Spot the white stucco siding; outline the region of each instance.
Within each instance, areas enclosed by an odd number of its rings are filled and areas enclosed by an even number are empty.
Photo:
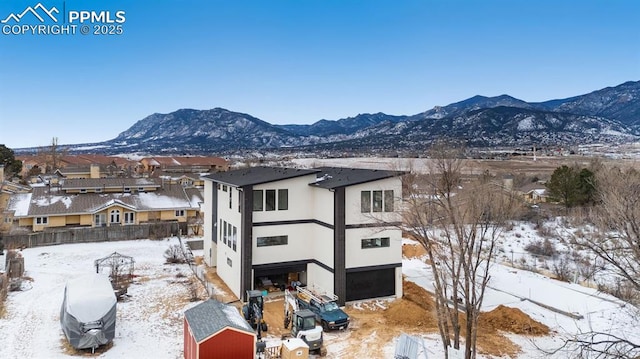
[[[314,218],[314,210],[315,206],[313,194],[313,190],[309,184],[315,179],[315,175],[310,175],[278,181],[254,186],[253,190],[271,190],[288,189],[288,210],[278,210],[276,200],[276,210],[270,211],[253,211],[253,222],[263,222],[289,220],[302,220]],[[263,205],[265,200],[263,195]]]
[[[370,182],[352,186],[346,188],[345,195],[345,217],[347,225],[352,224],[374,223],[380,221],[386,221],[391,222],[400,220],[398,212],[401,201],[402,189],[401,181],[399,177],[394,177],[376,181]],[[361,213],[361,191],[384,191],[386,190],[393,190],[394,200],[394,212],[377,212]]]
[[[218,263],[216,270],[218,275],[229,287],[235,295],[239,298],[241,297],[241,292],[240,281],[241,277],[240,273],[241,263],[239,251],[234,251],[223,243],[219,242],[217,247]]]
[[[313,198],[313,218],[319,221],[330,225],[334,223],[334,192],[327,189],[322,188],[318,188],[310,186],[310,194]]]
[[[402,271],[402,267],[396,267],[395,272],[395,294],[396,298],[402,298],[403,294],[403,284]]]
[[[313,246],[315,234],[313,227],[317,226],[313,224],[292,224],[288,225],[261,226],[253,228],[253,265],[303,260],[313,258]],[[287,245],[281,245],[265,246],[257,247],[257,238],[262,237],[272,237],[274,236],[287,236]]]
[[[355,229],[348,229],[346,232],[345,255],[345,268],[353,268],[373,266],[387,264],[401,263],[402,259],[402,244],[401,231],[397,229],[365,228],[359,228]],[[389,238],[389,247],[362,248],[362,239],[369,239],[371,238]]]
[[[241,214],[238,210],[238,204],[239,192],[238,188],[227,186],[226,191],[222,190],[222,186],[217,190],[218,200],[218,220],[215,229],[218,235],[217,246],[217,273],[224,282],[226,283],[236,296],[241,297],[240,279],[241,277],[241,257],[242,245],[241,241],[242,235],[241,218]],[[236,229],[235,241],[236,247],[234,251],[232,240],[227,241],[227,244],[224,243],[224,228],[220,228],[220,220],[229,224]],[[233,235],[228,231],[227,236],[233,239]],[[230,194],[232,199],[230,207],[229,200]]]
[[[316,289],[321,289],[329,293],[334,293],[334,274],[318,265],[310,262],[307,266],[307,285],[312,288]]]
[[[214,204],[212,195],[215,184],[211,181],[205,179],[204,184],[204,196],[203,213],[204,217],[203,226],[203,230],[204,234],[203,239],[203,258],[206,264],[210,266],[216,266],[216,260],[215,243],[213,243],[213,232],[216,228],[214,225],[212,217],[213,210],[212,209]]]
[[[312,250],[312,258],[320,262],[329,267],[334,268],[334,233],[332,229],[318,225],[314,225],[311,229],[314,234],[314,240]]]

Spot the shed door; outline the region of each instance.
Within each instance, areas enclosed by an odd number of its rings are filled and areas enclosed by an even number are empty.
[[[350,272],[346,272],[346,301],[356,300],[395,295],[395,268],[385,268],[387,269],[382,269],[366,271]]]

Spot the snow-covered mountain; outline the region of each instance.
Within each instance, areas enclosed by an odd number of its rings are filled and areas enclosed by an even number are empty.
[[[107,152],[188,153],[227,153],[249,151],[304,149],[308,151],[331,150],[353,152],[393,150],[403,152],[427,147],[436,139],[446,137],[465,141],[468,146],[509,146],[550,145],[559,146],[594,143],[618,143],[638,140],[640,133],[640,81],[605,88],[585,95],[537,103],[530,103],[505,95],[493,97],[477,96],[410,116],[395,116],[382,113],[364,114],[337,120],[322,120],[310,125],[274,125],[247,114],[216,108],[209,110],[182,109],[168,114],[153,114],[141,120],[112,140],[92,145],[103,146]]]

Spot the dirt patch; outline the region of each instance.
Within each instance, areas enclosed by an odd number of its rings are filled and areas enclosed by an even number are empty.
[[[402,249],[403,257],[404,257],[408,259],[422,259],[427,254],[423,246],[419,244],[406,244],[406,243],[402,245]]]
[[[533,335],[535,336],[548,335],[550,331],[547,326],[534,320],[519,309],[500,305],[490,312],[484,312],[480,314],[478,322],[479,328],[484,332],[494,332],[501,331],[523,335]]]
[[[230,303],[237,302],[240,298],[236,297],[224,281],[222,281],[218,275],[215,267],[206,267],[205,276],[206,280],[214,285],[217,290],[217,292],[211,297],[223,303]]]
[[[434,314],[413,302],[403,298],[404,299],[397,300],[390,304],[388,308],[383,312],[387,323],[395,325],[414,327],[416,329],[430,330],[437,331],[437,322]]]
[[[403,297],[412,302],[418,305],[427,311],[431,311],[435,309],[435,303],[432,294],[428,292],[423,288],[413,282],[405,280],[403,283]]]

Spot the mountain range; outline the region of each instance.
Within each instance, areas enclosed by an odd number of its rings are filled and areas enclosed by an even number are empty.
[[[247,114],[216,108],[208,110],[181,109],[168,114],[153,114],[139,121],[114,139],[100,143],[68,146],[70,151],[79,151],[83,148],[97,148],[106,153],[115,153],[228,154],[252,151],[266,152],[325,151],[343,153],[387,152],[392,151],[401,152],[421,150],[429,147],[433,141],[444,138],[462,141],[469,147],[487,147],[568,146],[598,143],[615,144],[640,140],[640,81],[630,81],[614,87],[609,87],[579,96],[542,102],[528,102],[506,95],[493,97],[477,96],[445,106],[437,106],[424,112],[407,116],[395,116],[382,113],[364,114],[332,121],[323,120],[307,125],[274,125]]]

